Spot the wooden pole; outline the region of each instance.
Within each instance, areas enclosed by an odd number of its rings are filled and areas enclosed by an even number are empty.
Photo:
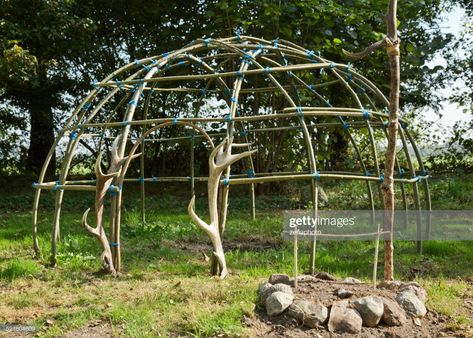
[[[387,48],[387,52],[389,59],[391,80],[390,81],[388,139],[388,143],[386,153],[386,161],[385,165],[384,182],[382,186],[383,191],[385,208],[384,217],[384,230],[390,232],[385,240],[384,277],[384,281],[390,281],[394,279],[393,236],[394,213],[395,207],[394,182],[393,178],[396,152],[396,146],[399,118],[400,73],[400,44],[397,34],[397,0],[389,0],[388,12],[386,17],[387,29],[387,37],[389,41]]]
[[[381,232],[380,226],[378,223],[377,230],[376,240],[375,247],[374,259],[373,270],[372,282],[373,284],[373,289],[376,289],[377,273],[378,256],[379,250],[379,243]]]

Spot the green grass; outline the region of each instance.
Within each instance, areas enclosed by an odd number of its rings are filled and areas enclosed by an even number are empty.
[[[85,326],[89,321],[98,319],[110,322],[114,331],[128,337],[168,336],[174,334],[199,337],[245,335],[245,329],[241,322],[243,315],[252,313],[257,300],[256,287],[273,272],[293,273],[293,251],[291,243],[283,242],[280,235],[283,209],[308,207],[307,192],[303,187],[300,195],[258,197],[256,222],[250,219],[248,211],[250,204],[243,188],[231,197],[229,215],[224,240],[227,245],[226,256],[231,275],[223,281],[211,278],[208,274],[209,263],[204,260],[204,253],[210,255],[209,239],[189,220],[186,210],[189,197],[187,192],[171,188],[164,191],[150,187],[150,196],[147,200],[147,224],[141,224],[137,196],[132,187],[126,191],[122,228],[123,271],[118,279],[97,273],[100,269],[99,257],[101,253],[97,241],[86,234],[80,225],[82,211],[94,205],[91,193],[66,194],[61,221],[61,238],[58,249],[58,267],[48,267],[54,192],[45,192],[39,219],[39,239],[43,257],[36,261],[32,259],[31,220],[30,205],[33,193],[28,189],[8,189],[16,193],[0,195],[0,285],[3,291],[0,306],[0,322],[36,325],[39,337],[57,337],[71,330]],[[397,241],[395,245],[395,273],[398,280],[418,280],[429,292],[428,307],[450,317],[449,326],[455,330],[464,330],[471,325],[471,320],[462,299],[473,295],[465,279],[473,274],[471,262],[473,247],[471,242],[424,242],[423,255],[417,255],[414,241]],[[316,268],[341,277],[352,276],[368,281],[371,275],[374,246],[372,241],[351,241],[341,242],[319,241],[317,248]],[[432,186],[434,209],[468,208],[473,190],[473,177],[452,177],[433,179]],[[326,184],[325,188],[332,208],[365,207],[363,186],[355,183],[345,185]],[[309,265],[309,244],[301,243],[299,264],[302,270]],[[206,197],[197,197],[197,212],[205,217]],[[54,319],[54,325],[45,326],[46,319]],[[382,263],[378,269],[382,275]],[[384,254],[381,246],[380,257]]]

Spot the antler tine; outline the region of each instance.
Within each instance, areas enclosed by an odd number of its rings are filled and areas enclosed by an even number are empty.
[[[82,219],[82,225],[87,231],[95,236],[99,236],[98,230],[90,226],[87,222],[87,218],[89,211],[90,213],[90,208],[88,208],[84,213]]]
[[[236,148],[248,147],[252,145],[254,143],[250,142],[248,143],[232,143],[231,145],[232,149],[233,147]]]
[[[211,233],[212,231],[211,227],[200,218],[195,212],[195,196],[194,194],[188,206],[188,212],[190,216],[198,225],[202,229],[208,233]]]
[[[216,167],[215,160],[218,155],[223,153],[223,149],[222,149],[226,143],[226,140],[228,139],[226,139],[223,141],[218,145],[214,148],[209,157],[209,166],[210,168],[214,168]]]

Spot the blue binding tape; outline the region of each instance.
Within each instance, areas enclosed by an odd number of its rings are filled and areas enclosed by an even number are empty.
[[[225,177],[223,180],[223,184],[224,186],[228,186],[229,184],[229,178]]]
[[[398,176],[400,177],[398,178],[402,178],[405,177],[406,171],[402,168],[400,168]]]
[[[135,91],[135,86],[133,85],[131,85],[130,89],[129,87],[129,92],[132,93],[136,92]]]
[[[145,178],[144,177],[140,177],[136,180],[140,183],[143,184],[145,182]]]
[[[309,50],[308,52],[307,50],[307,56],[310,60],[311,59],[314,57],[314,52],[313,50]]]
[[[259,50],[262,50],[266,47],[262,44],[260,42],[257,46],[258,51]]]
[[[152,182],[157,182],[158,180],[158,178],[154,176],[152,176]]]
[[[379,178],[380,182],[383,183],[385,178],[384,174],[381,174]]]
[[[225,117],[225,121],[229,122],[233,122],[233,118],[232,118],[231,114],[227,114]]]
[[[136,106],[137,104],[136,100],[130,100],[128,103],[129,105]]]
[[[350,127],[349,123],[348,123],[344,121],[343,122],[343,128],[344,130],[348,130]]]
[[[384,121],[382,122],[382,126],[384,129],[388,128],[389,124],[389,122],[388,121]]]
[[[264,69],[264,73],[269,74],[271,73],[272,69],[269,67],[265,67]]]
[[[367,170],[366,169],[364,175],[367,176],[371,176],[371,173]]]
[[[63,190],[63,187],[62,189],[60,183],[57,179],[57,181],[55,181],[55,185],[53,189],[55,191],[59,190]]]
[[[298,106],[297,108],[296,106],[296,111],[298,116],[302,117],[304,115],[302,107]]]
[[[424,169],[425,170],[421,170],[420,175],[423,176],[428,176],[429,175],[428,171]]]
[[[247,136],[248,135],[248,131],[247,130],[243,130],[239,132],[239,135],[242,136]]]
[[[239,70],[237,71],[236,72],[236,76],[240,78],[243,78],[244,76],[243,72]]]
[[[350,71],[351,66],[351,62],[348,62],[346,66],[346,70],[347,72]]]
[[[201,96],[204,97],[206,96],[206,88],[202,88],[201,91]]]
[[[407,128],[407,123],[405,121],[401,121],[399,122],[402,128],[405,129]]]
[[[116,247],[120,246],[120,243],[114,242],[110,242],[110,246],[112,247]]]
[[[318,180],[320,180],[320,175],[319,171],[315,171],[317,172],[313,173],[313,179]]]
[[[117,86],[120,90],[124,90],[122,89],[124,88],[122,82],[118,79],[116,79],[115,82]]]
[[[238,102],[237,98],[233,97],[232,98],[231,96],[230,101],[236,103]]]
[[[273,45],[274,48],[278,48],[279,46],[279,39],[277,39],[279,38],[275,39],[272,41]]]
[[[70,138],[73,142],[77,137],[77,133],[78,135],[77,130],[76,132],[75,130],[71,132],[70,134]]]
[[[38,184],[37,182],[33,182],[32,185],[33,188],[35,188],[39,185]]]
[[[172,125],[177,125],[178,121],[178,117],[175,117],[172,121]]]
[[[254,178],[255,176],[255,174],[254,170],[250,169],[246,171],[246,174],[248,178]]]
[[[211,38],[207,38],[203,40],[205,47],[208,47],[211,41]]]
[[[369,111],[364,109],[362,111],[362,115],[365,120],[366,120],[370,119],[371,115]]]
[[[125,126],[130,125],[130,121],[125,120],[121,122],[121,125]]]
[[[335,66],[333,62],[332,61],[329,65],[329,69],[331,70],[334,69]]]

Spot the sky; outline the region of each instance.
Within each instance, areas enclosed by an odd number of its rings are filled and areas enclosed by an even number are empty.
[[[420,113],[425,121],[433,122],[433,131],[437,128],[447,129],[452,127],[458,121],[468,121],[471,119],[471,115],[463,113],[464,108],[455,103],[445,102],[443,106],[443,114],[441,118],[431,110],[422,111]],[[451,12],[445,14],[443,22],[441,26],[442,31],[446,33],[451,33],[457,35],[462,31],[466,18],[464,9],[457,7]],[[446,60],[438,55],[432,62],[426,63],[430,67],[434,67],[437,65],[446,65]],[[447,98],[452,92],[451,87],[447,87],[442,91]],[[442,134],[445,138],[450,134],[444,133]],[[461,83],[461,86],[466,86],[466,83]]]

